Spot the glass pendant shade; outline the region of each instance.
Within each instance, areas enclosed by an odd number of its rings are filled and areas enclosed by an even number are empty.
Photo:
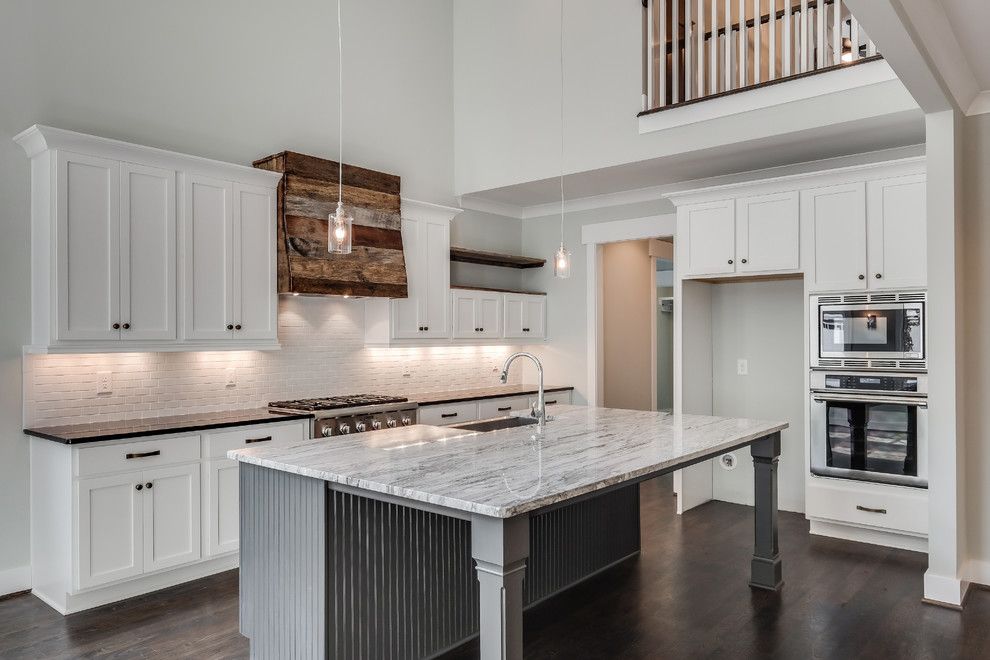
[[[554,276],[561,279],[569,278],[571,273],[571,252],[566,249],[565,245],[562,242],[554,256]]]
[[[353,219],[351,215],[343,206],[342,202],[339,201],[335,212],[329,216],[328,240],[328,252],[336,254],[349,254],[352,250]]]

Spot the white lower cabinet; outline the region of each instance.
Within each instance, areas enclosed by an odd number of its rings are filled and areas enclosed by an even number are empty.
[[[211,556],[237,551],[239,547],[239,478],[238,463],[230,459],[213,459],[204,465],[204,483],[207,487],[207,495],[204,499],[206,510],[204,525],[204,551]]]
[[[200,494],[200,465],[197,463],[145,471],[142,475],[144,482],[144,508],[143,531],[144,571],[149,572],[195,561],[201,557]]]
[[[518,411],[529,411],[535,404],[537,396],[519,395],[487,398],[474,401],[439,404],[420,406],[418,410],[418,423],[439,426],[449,425],[506,416]],[[559,390],[545,393],[545,402],[551,412],[554,405],[571,403],[573,390]]]
[[[82,589],[139,575],[143,572],[143,520],[144,514],[143,493],[135,488],[140,483],[140,475],[124,474],[111,476],[80,479],[76,485],[78,545],[76,588]]]

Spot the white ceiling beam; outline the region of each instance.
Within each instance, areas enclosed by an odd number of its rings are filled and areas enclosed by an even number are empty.
[[[931,0],[846,0],[846,4],[922,109],[927,113],[956,109],[966,112],[980,91],[975,77],[962,51],[940,4]]]

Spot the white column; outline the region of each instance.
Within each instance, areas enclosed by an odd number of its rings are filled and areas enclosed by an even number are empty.
[[[505,519],[476,515],[472,515],[471,526],[472,552],[480,585],[480,656],[482,660],[523,660],[523,581],[529,549],[529,515]]]

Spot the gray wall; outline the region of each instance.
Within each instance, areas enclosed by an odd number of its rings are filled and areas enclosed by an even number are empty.
[[[451,245],[456,246],[510,254],[522,254],[522,220],[515,218],[510,218],[472,210],[466,210],[455,217],[451,225]],[[518,289],[523,285],[523,270],[473,264],[451,263],[451,285],[463,284]]]
[[[28,564],[28,448],[21,429],[21,348],[29,338],[29,169],[26,157],[10,138],[35,122],[243,164],[286,148],[335,158],[337,145],[336,6],[332,1],[300,0],[288,3],[253,0],[171,0],[167,2],[36,0],[0,0],[0,210],[5,235],[0,244],[0,499],[0,574]],[[344,161],[400,175],[405,197],[453,205],[452,0],[420,0],[416,2],[344,2]]]
[[[781,434],[782,451],[778,475],[780,509],[803,512],[805,483],[804,402],[804,355],[803,282],[798,280],[720,284],[712,286],[713,415],[788,421],[790,427]],[[714,462],[714,498],[721,500],[753,505],[753,470],[748,451],[736,451],[737,467],[728,472]],[[739,358],[747,359],[749,375],[737,376],[737,362]]]

